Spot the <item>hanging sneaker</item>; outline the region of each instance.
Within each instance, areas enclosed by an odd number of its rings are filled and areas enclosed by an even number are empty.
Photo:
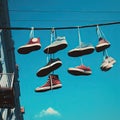
[[[59,68],[62,64],[61,60],[58,58],[54,59],[50,59],[48,63],[46,64],[48,65],[46,65],[40,69],[38,70],[37,75],[38,77],[42,77],[47,75],[51,72]]]
[[[33,51],[38,50],[41,48],[40,39],[38,38],[34,38],[30,39],[30,40],[27,44],[22,46],[18,48],[18,53],[23,54],[27,54]]]
[[[91,44],[87,44],[81,43],[81,45],[77,47],[74,49],[73,49],[68,52],[68,55],[72,57],[76,57],[89,54],[93,53],[94,49],[94,48]]]
[[[48,79],[47,83],[46,83],[42,86],[36,88],[35,91],[36,92],[42,92],[47,91],[53,89],[57,89],[62,87],[62,85],[59,79],[58,75],[55,75],[51,74]]]
[[[90,68],[83,65],[79,65],[81,66],[77,66],[74,68],[69,68],[68,71],[70,74],[78,76],[79,75],[90,75],[92,72]]]
[[[110,70],[113,66],[113,64],[109,63],[104,67],[101,67],[102,72],[103,71],[107,71]]]
[[[98,44],[95,48],[97,52],[100,52],[108,48],[109,46],[110,48],[110,43],[103,38],[100,37],[99,39],[99,43]]]
[[[116,62],[117,61],[113,58],[108,56],[106,56],[105,60],[103,62],[100,67],[102,71],[107,71],[111,69]]]
[[[56,53],[58,51],[66,48],[67,46],[67,42],[65,37],[57,37],[57,39],[52,43],[44,49],[44,52],[48,54]]]

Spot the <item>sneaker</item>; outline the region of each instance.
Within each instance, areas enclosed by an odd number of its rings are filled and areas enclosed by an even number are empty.
[[[116,62],[117,61],[113,58],[108,56],[107,55],[101,66],[100,67],[102,71],[107,71],[113,67],[113,66]]]
[[[78,66],[74,68],[69,68],[68,71],[70,74],[78,76],[76,75],[90,75],[92,72],[90,68],[83,65],[79,65],[81,66]]]
[[[42,92],[47,91],[53,89],[57,89],[62,87],[62,85],[59,79],[58,75],[55,75],[51,74],[48,79],[47,83],[46,83],[42,86],[41,87],[37,87],[35,90],[35,92]]]
[[[48,54],[56,53],[58,51],[66,48],[67,46],[66,38],[64,37],[57,37],[57,39],[52,43],[44,49],[44,52]]]
[[[69,51],[68,54],[69,56],[74,57],[83,56],[81,55],[91,54],[94,50],[94,48],[91,44],[87,44],[81,43],[81,45],[77,47],[76,48]]]
[[[38,50],[41,48],[40,39],[38,38],[34,38],[30,39],[30,40],[27,44],[22,46],[18,48],[18,53],[23,54],[27,54],[33,51]]]
[[[109,46],[110,48],[110,43],[104,39],[100,37],[99,39],[99,43],[98,44],[95,48],[97,52],[100,52],[108,48]]]
[[[56,59],[50,59],[50,61],[46,64],[48,65],[46,65],[40,69],[38,70],[37,75],[38,77],[42,77],[47,75],[51,72],[55,70],[61,66],[62,64],[61,60],[58,58]]]

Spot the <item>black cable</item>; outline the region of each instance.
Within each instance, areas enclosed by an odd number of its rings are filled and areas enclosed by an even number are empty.
[[[31,12],[29,13],[33,12],[46,13],[52,13],[50,12],[55,13],[59,13],[57,12],[62,13],[111,13],[109,14],[114,13],[120,13],[120,10],[107,10],[109,11],[105,10],[107,11],[103,10],[22,10],[12,9],[14,10],[10,9],[9,12],[18,12],[16,13],[21,12],[25,13],[28,12],[26,13]]]
[[[111,25],[116,24],[120,24],[119,20],[118,22],[112,22],[106,23],[96,24],[86,25],[82,26],[78,26],[64,27],[59,27],[53,28],[56,30],[69,29],[77,29],[78,27],[81,28],[96,27],[97,25],[100,26]],[[0,27],[0,29],[5,30],[31,30],[31,28],[29,27]],[[53,29],[49,27],[47,28],[36,28],[35,26],[34,30],[51,30]]]
[[[60,21],[65,22],[92,22],[97,21],[102,22],[115,21],[117,20],[113,19],[109,20],[111,19],[102,19],[96,20],[92,19],[86,20],[88,19],[79,20],[75,19],[71,20],[65,19],[67,20],[46,20],[34,19],[28,20],[30,19],[18,19],[20,20],[16,19],[12,19],[14,20],[11,20],[11,22],[29,22],[33,21],[38,22],[62,22]]]

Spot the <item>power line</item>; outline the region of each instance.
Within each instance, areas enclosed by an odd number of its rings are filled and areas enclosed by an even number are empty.
[[[82,26],[78,26],[64,27],[59,27],[53,28],[56,30],[69,29],[73,29],[82,28],[95,27],[98,25],[99,26],[103,26],[116,24],[120,24],[119,20],[118,22],[112,22],[106,23],[96,24],[86,25]],[[33,28],[27,27],[0,27],[0,29],[5,30],[30,30]],[[34,30],[51,30],[54,29],[50,27],[46,28],[39,28],[35,27]]]
[[[50,19],[52,20],[47,20],[33,19],[28,20],[30,19],[18,19],[20,20],[16,19],[12,19],[14,20],[11,20],[11,22],[29,22],[33,21],[38,22],[93,22],[96,21],[103,22],[107,21],[105,22],[112,21],[117,21],[115,20],[111,19],[113,20],[107,19],[103,19],[99,20],[101,19],[97,20],[89,19],[90,20],[86,19],[80,20],[77,19],[71,20],[72,19],[68,20],[69,19],[63,20],[56,20]]]
[[[62,13],[111,13],[109,14],[114,13],[120,13],[120,10],[20,10],[14,9],[10,9],[9,12],[18,12],[16,13],[21,12],[28,13],[29,12],[33,12],[46,13],[59,13],[57,12]]]

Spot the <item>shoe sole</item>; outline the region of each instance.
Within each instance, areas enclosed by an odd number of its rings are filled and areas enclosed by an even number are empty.
[[[18,53],[23,54],[27,54],[33,51],[39,50],[41,48],[40,44],[35,44],[33,45],[29,45],[23,46],[18,49]]]
[[[58,51],[66,48],[68,46],[66,45],[68,44],[64,43],[59,45],[46,48],[45,48],[44,52],[48,54],[56,53]]]
[[[97,52],[100,52],[110,47],[110,44],[103,44],[101,45],[97,45],[95,48]]]
[[[94,48],[91,48],[91,47],[87,49],[76,50],[68,52],[68,55],[72,57],[78,57],[84,55],[90,54],[94,52]]]
[[[38,77],[42,77],[47,75],[51,72],[59,68],[62,64],[62,62],[60,61],[58,61],[48,66],[46,66],[42,68],[39,70],[38,69],[37,75]]]
[[[50,87],[51,86],[47,87],[43,87],[41,90],[41,88],[39,89],[35,89],[35,92],[44,92],[50,90],[57,89],[62,87],[62,84],[56,84],[58,85],[54,85]]]
[[[110,70],[113,66],[109,66],[111,67],[107,67],[101,68],[101,70],[106,72],[106,71]]]
[[[114,61],[112,62],[107,64],[107,66],[103,67],[101,67],[102,72],[103,71],[107,71],[111,69],[113,67]]]
[[[69,68],[68,71],[70,74],[78,76],[79,75],[89,75],[93,72],[89,71],[85,71],[81,69],[78,70],[74,68]]]

